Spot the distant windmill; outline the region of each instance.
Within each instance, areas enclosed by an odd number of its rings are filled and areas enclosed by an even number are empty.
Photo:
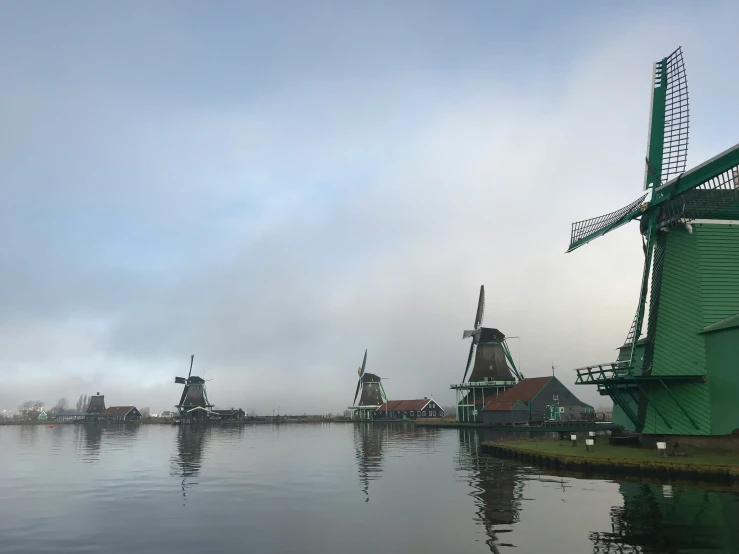
[[[505,335],[496,328],[482,327],[485,304],[485,287],[481,285],[473,329],[464,331],[463,337],[472,339],[462,382],[451,386],[457,393],[457,421],[479,421],[480,412],[488,400],[523,378],[518,371],[508,348]],[[465,382],[471,366],[472,370],[469,381]]]
[[[188,378],[179,377],[175,377],[175,383],[185,385],[179,403],[176,407],[178,410],[181,418],[192,420],[199,420],[206,419],[209,415],[214,405],[209,403],[207,396],[205,384],[205,380],[197,376],[191,376],[194,359],[194,355],[192,355]]]
[[[486,380],[499,381],[514,381],[514,374],[517,381],[521,379],[507,345],[505,335],[497,329],[484,327],[481,326],[484,315],[485,301],[485,290],[483,284],[480,289],[479,299],[473,329],[464,331],[463,338],[472,338],[467,363],[462,381],[465,381],[474,357],[475,361],[469,381],[474,382],[482,382]]]
[[[365,352],[362,364],[357,371],[359,376],[352,408],[355,412],[355,416],[360,419],[371,419],[375,409],[381,406],[387,399],[381,383],[382,378],[374,374],[366,372],[367,350]],[[360,397],[359,403],[357,404],[357,397]]]

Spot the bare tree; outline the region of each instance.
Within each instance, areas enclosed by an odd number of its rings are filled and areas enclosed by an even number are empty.
[[[30,400],[22,403],[18,408],[18,412],[21,417],[25,419],[32,419],[38,416],[38,413],[42,411],[44,406],[44,402],[37,400]]]
[[[69,407],[69,403],[65,397],[59,399],[55,405],[51,410],[54,413],[60,413],[68,411]]]
[[[82,412],[83,410],[83,395],[81,394],[76,404],[76,412]]]
[[[149,406],[145,406],[147,407],[143,407],[140,411],[142,417],[145,418],[149,418],[151,415]]]

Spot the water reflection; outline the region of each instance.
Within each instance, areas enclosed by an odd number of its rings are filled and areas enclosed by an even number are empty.
[[[523,481],[517,467],[495,458],[477,455],[481,439],[477,430],[459,429],[458,469],[465,472],[473,489],[471,494],[477,506],[475,520],[483,527],[488,538],[486,542],[491,552],[498,554],[501,546],[513,546],[500,537],[511,532],[513,524],[519,520],[523,487]]]
[[[433,428],[417,427],[411,424],[402,423],[377,424],[361,422],[354,425],[354,442],[360,482],[362,492],[365,496],[365,502],[370,502],[369,487],[370,482],[379,478],[382,471],[383,451],[388,451],[396,445],[401,444],[403,449],[422,449],[429,451],[438,440],[441,430]]]
[[[386,430],[368,423],[356,423],[354,429],[354,441],[359,474],[359,479],[362,491],[366,497],[364,502],[369,502],[369,484],[371,480],[377,479],[382,471],[382,455],[383,443],[387,438],[387,433],[381,432]]]
[[[198,476],[201,466],[203,456],[211,431],[210,427],[182,425],[178,428],[175,440],[176,446],[176,452],[170,460],[171,469],[170,475],[181,478],[182,500],[182,505],[186,507],[187,495],[187,490],[198,483],[194,478]]]
[[[701,489],[696,487],[633,483],[623,483],[618,486],[624,502],[622,506],[614,506],[611,510],[612,531],[608,532],[594,532],[590,534],[594,553],[626,553],[649,552],[671,553],[686,552],[739,552],[739,531],[736,524],[739,520],[739,494]]]

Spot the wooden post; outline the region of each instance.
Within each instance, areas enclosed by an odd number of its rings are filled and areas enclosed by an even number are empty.
[[[594,447],[594,440],[593,438],[589,438],[585,440],[586,447],[586,451],[589,452],[593,451]]]
[[[658,442],[656,443],[658,455],[660,457],[665,457],[667,456],[666,449],[666,442]]]
[[[577,435],[575,434],[571,434],[570,437],[571,442],[571,446],[576,447],[577,445]]]

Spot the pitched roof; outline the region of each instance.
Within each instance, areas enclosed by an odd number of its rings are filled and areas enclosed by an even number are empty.
[[[103,411],[100,415],[107,417],[123,417],[127,415],[132,410],[137,409],[133,406],[113,406],[115,407],[110,407]]]
[[[519,400],[526,403],[530,402],[553,377],[549,376],[547,377],[537,377],[524,379],[514,386],[506,390],[497,396],[496,400],[501,401],[514,401]]]
[[[483,411],[511,411],[517,404],[520,405],[520,409],[526,409],[526,406],[519,400],[499,400],[495,399],[487,403]]]
[[[433,399],[417,399],[415,400],[391,400],[381,405],[377,410],[380,411],[416,411],[423,410],[429,402],[434,402],[438,405]]]

